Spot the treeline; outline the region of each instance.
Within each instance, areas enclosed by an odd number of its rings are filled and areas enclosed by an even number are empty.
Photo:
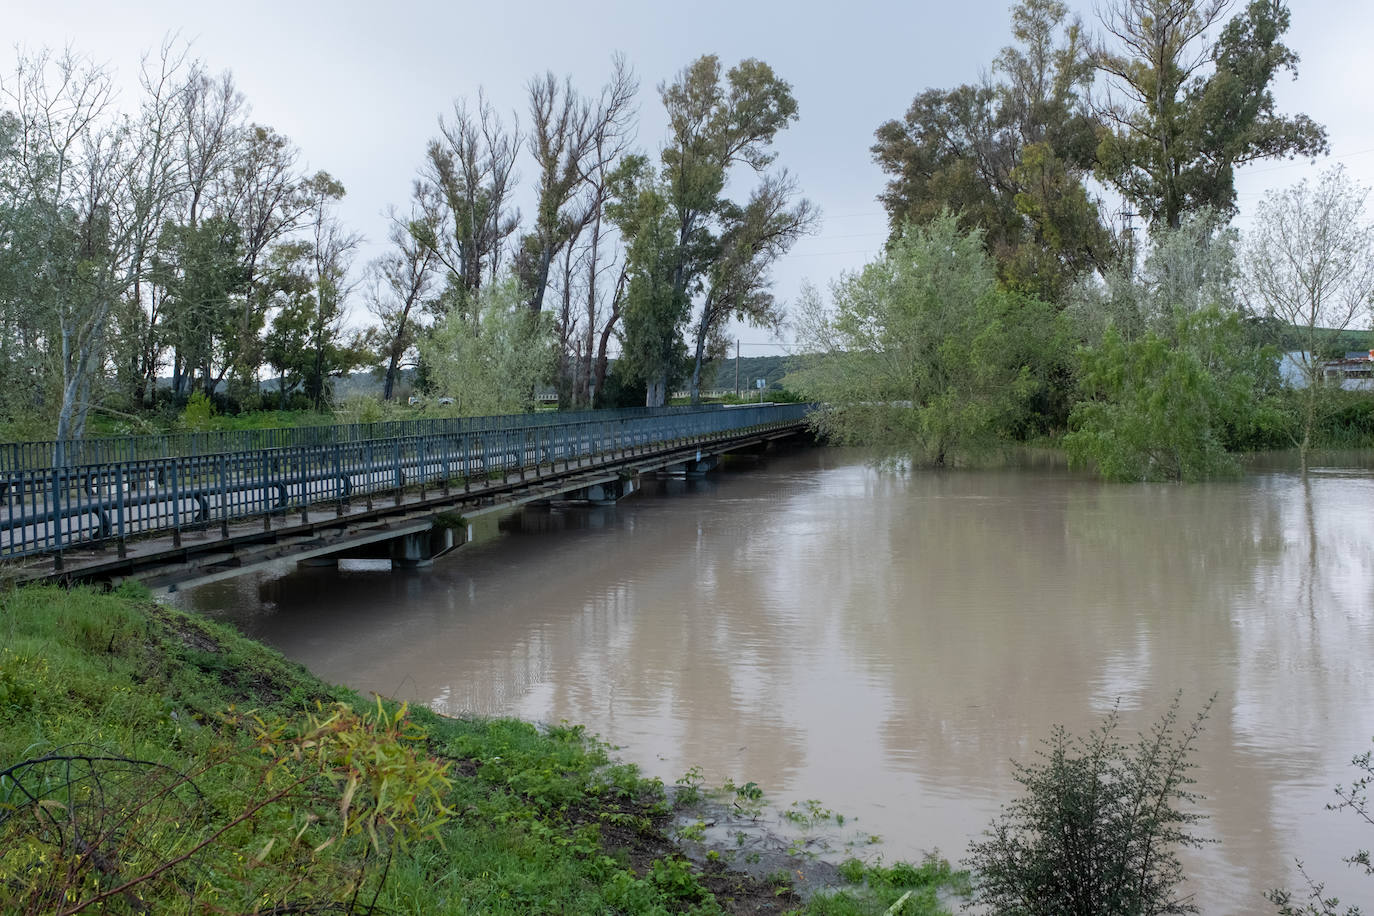
[[[0,421],[13,430],[80,438],[91,412],[135,416],[200,394],[233,410],[325,404],[333,377],[359,367],[375,367],[391,400],[402,369],[414,369],[422,386],[470,413],[523,409],[539,384],[556,383],[563,404],[584,406],[616,398],[658,404],[683,380],[697,388],[703,363],[725,351],[721,328],[732,317],[770,326],[781,318],[770,291],[772,265],[817,219],[789,173],[774,166],[773,139],[798,116],[790,86],[761,61],[748,59],[728,68],[712,55],[698,58],[657,89],[669,126],[666,144],[653,157],[634,148],[639,81],[625,60],[616,58],[605,86],[587,93],[548,72],[529,80],[527,116],[501,116],[479,90],[475,102],[457,100],[418,159],[410,200],[392,209],[385,252],[368,264],[355,263],[363,240],[337,217],[345,187],[326,171],[308,172],[292,140],[254,119],[230,72],[216,74],[171,41],[145,60],[133,110],[117,109],[111,72],[72,52],[23,54],[0,84]],[[364,330],[349,330],[344,318],[353,304],[364,305],[375,321]],[[614,391],[607,386],[608,354],[622,341]],[[517,186],[518,167],[532,164],[533,186]],[[533,199],[533,213],[520,213],[520,199]]]
[[[1325,154],[1325,130],[1305,116],[1279,114],[1270,87],[1279,74],[1296,73],[1297,57],[1281,40],[1289,25],[1289,9],[1275,0],[1255,0],[1234,14],[1225,0],[1117,0],[1100,10],[1097,35],[1055,0],[1021,0],[1012,10],[1013,43],[998,54],[984,83],[921,92],[903,118],[881,125],[872,153],[890,179],[882,195],[892,232],[882,258],[833,284],[828,299],[812,288],[802,298],[802,358],[787,384],[832,406],[817,422],[838,439],[897,444],[936,465],[1009,442],[1054,436],[1075,459],[1115,479],[1191,479],[1229,470],[1237,450],[1297,445],[1304,455],[1333,425],[1374,434],[1374,407],[1366,398],[1352,411],[1321,366],[1349,329],[1366,324],[1374,290],[1374,232],[1363,210],[1367,193],[1337,170],[1265,198],[1245,239],[1229,224],[1237,209],[1234,171],[1257,159]],[[1302,372],[1297,389],[1280,382],[1281,347]]]

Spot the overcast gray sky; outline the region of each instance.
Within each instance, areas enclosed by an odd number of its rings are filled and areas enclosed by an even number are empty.
[[[482,86],[500,110],[525,114],[525,81],[544,70],[570,75],[581,90],[594,93],[609,75],[611,55],[623,51],[642,80],[639,145],[656,153],[664,136],[655,86],[704,52],[718,54],[727,65],[746,57],[762,58],[794,86],[801,120],[778,139],[778,165],[788,167],[824,213],[823,231],[796,247],[776,273],[780,298],[794,297],[804,277],[822,285],[873,258],[885,236],[885,217],[875,197],[884,183],[868,152],[877,124],[902,114],[916,92],[976,80],[1009,38],[1009,0],[963,0],[954,3],[796,2],[600,2],[445,3],[416,0],[207,4],[175,0],[0,0],[0,38],[8,45],[71,47],[117,69],[130,104],[140,55],[177,30],[213,71],[232,70],[257,119],[295,140],[312,169],[327,169],[347,186],[342,217],[375,244],[385,237],[384,208],[403,204],[438,115]],[[1285,41],[1302,57],[1299,79],[1275,87],[1283,112],[1304,111],[1328,127],[1333,157],[1365,185],[1374,185],[1374,8],[1370,0],[1289,0],[1293,23]],[[1244,229],[1264,191],[1313,176],[1329,163],[1262,162],[1241,174],[1239,226]],[[766,331],[741,329],[745,355],[777,352]],[[1096,24],[1092,3],[1071,2],[1091,28]],[[535,177],[532,163],[521,168],[527,183]]]

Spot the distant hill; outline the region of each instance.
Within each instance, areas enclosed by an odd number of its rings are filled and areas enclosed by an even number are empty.
[[[765,378],[767,389],[781,388],[781,380],[785,373],[785,363],[787,356],[764,356],[741,357],[738,362],[738,374],[739,386],[742,391],[754,390],[756,378]],[[734,389],[736,385],[736,360],[731,358],[706,363],[703,367],[701,387],[705,390]]]

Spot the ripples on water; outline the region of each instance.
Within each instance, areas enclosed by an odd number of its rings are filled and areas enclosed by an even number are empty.
[[[331,680],[431,704],[442,712],[584,722],[649,773],[669,781],[699,765],[710,782],[755,780],[782,802],[815,797],[883,838],[885,855],[909,857],[936,846],[955,859],[1013,792],[1009,759],[1028,759],[1053,722],[1086,731],[1117,703],[1129,728],[1145,727],[1180,689],[1187,710],[1218,694],[1197,759],[1207,835],[1223,841],[1187,859],[1204,913],[1268,911],[1260,893],[1274,884],[1296,884],[1295,855],[1348,903],[1374,896],[1374,881],[1353,877],[1340,858],[1370,844],[1352,815],[1325,812],[1332,786],[1352,780],[1349,761],[1373,736],[1374,476],[1366,467],[1321,467],[1306,480],[1266,459],[1244,480],[1186,487],[1104,485],[1043,463],[1023,469],[942,473],[877,471],[857,451],[812,449],[731,467],[702,481],[663,480],[614,508],[526,511],[426,571],[402,573],[374,563],[246,577],[193,590],[182,602],[230,620]]]

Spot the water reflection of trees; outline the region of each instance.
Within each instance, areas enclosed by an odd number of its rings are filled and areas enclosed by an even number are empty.
[[[1053,721],[1086,730],[1119,697],[1130,723],[1143,725],[1180,688],[1196,704],[1215,691],[1220,694],[1198,762],[1213,819],[1208,830],[1228,841],[1202,857],[1211,873],[1242,885],[1285,878],[1294,848],[1286,842],[1294,813],[1284,798],[1295,776],[1333,758],[1324,729],[1313,722],[1345,714],[1352,696],[1371,695],[1361,659],[1370,649],[1369,627],[1342,619],[1369,606],[1370,525],[1323,506],[1321,495],[1306,503],[1294,478],[1274,477],[1195,487],[1106,487],[1063,475],[992,472],[866,480],[864,494],[836,494],[830,574],[814,579],[810,599],[841,614],[844,642],[891,686],[891,709],[882,731],[889,762],[956,791],[1010,791],[1008,758],[1025,758]],[[1368,506],[1368,497],[1333,489],[1330,498]],[[1312,530],[1321,531],[1321,549],[1308,549]]]

